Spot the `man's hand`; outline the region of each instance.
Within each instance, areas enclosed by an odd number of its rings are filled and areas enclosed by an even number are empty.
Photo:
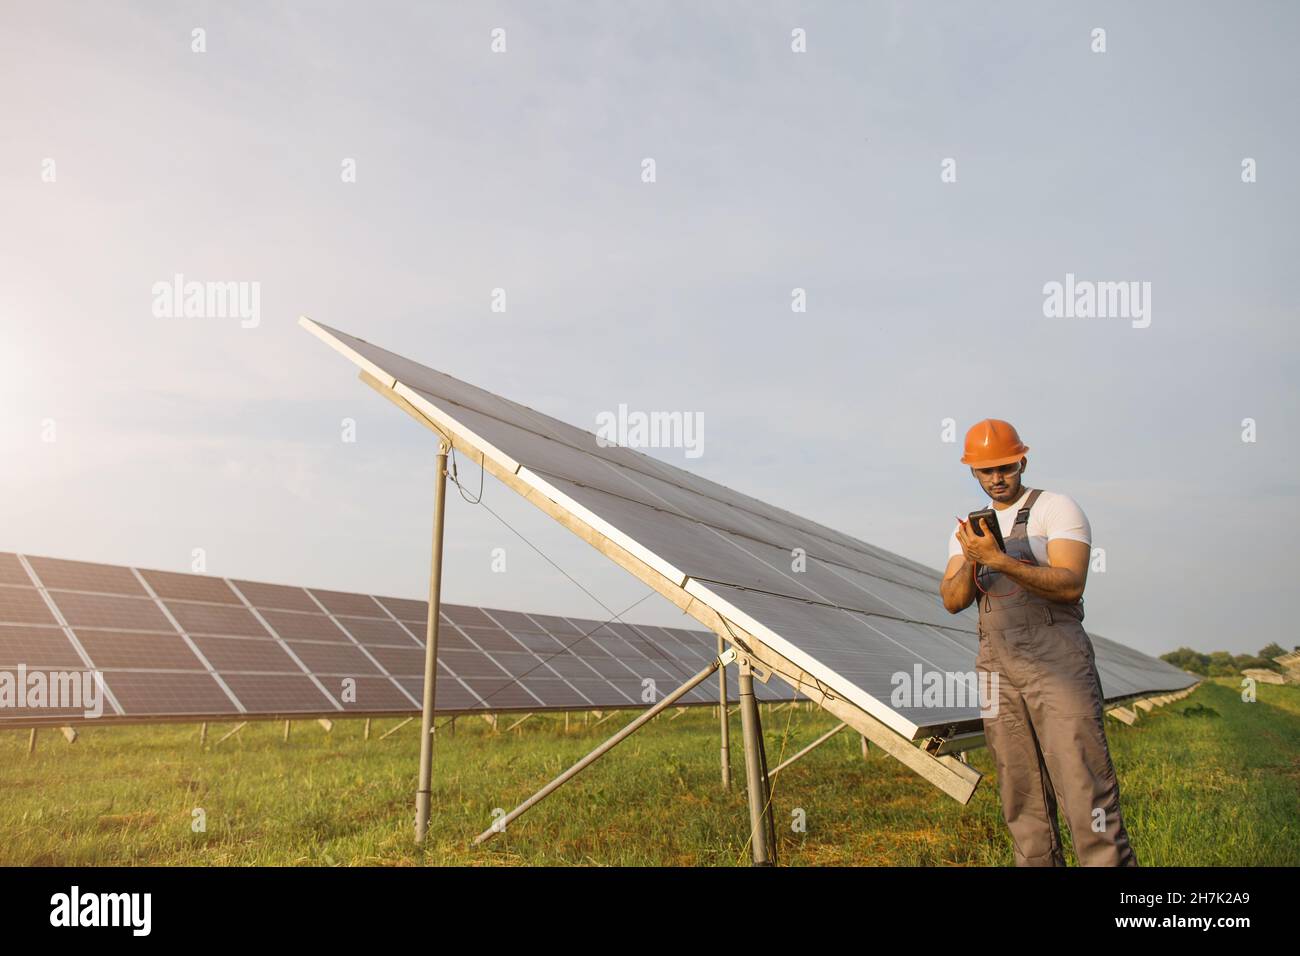
[[[998,546],[992,534],[985,524],[982,535],[977,535],[965,520],[958,519],[959,525],[956,532],[958,540],[969,562],[985,566],[992,570],[1002,570],[1007,565],[1008,557]]]

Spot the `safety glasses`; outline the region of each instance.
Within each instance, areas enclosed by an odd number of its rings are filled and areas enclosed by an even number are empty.
[[[1012,477],[1019,473],[1021,469],[1021,462],[1017,461],[1003,465],[986,468],[977,468],[973,469],[977,475],[983,478],[991,478],[997,475],[1005,477]]]

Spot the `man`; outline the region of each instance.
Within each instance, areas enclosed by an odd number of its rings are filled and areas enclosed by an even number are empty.
[[[997,767],[1003,815],[1012,836],[1017,866],[1064,866],[1057,815],[1059,797],[1079,862],[1084,865],[1137,866],[1120,813],[1118,783],[1104,732],[1103,699],[1091,642],[1082,626],[1082,599],[1090,557],[1090,526],[1082,511],[1069,496],[1023,487],[1028,448],[1008,422],[988,418],[968,430],[962,459],[989,497],[1007,548],[1004,553],[987,527],[980,536],[961,518],[949,544],[949,559],[940,590],[945,607],[953,614],[979,602],[979,647],[975,670],[983,675],[996,673],[997,700],[989,702],[984,719],[985,739]]]

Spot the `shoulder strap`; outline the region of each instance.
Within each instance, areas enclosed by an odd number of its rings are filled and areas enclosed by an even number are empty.
[[[1031,509],[1041,494],[1041,489],[1032,489],[1025,504],[1017,513],[1015,524],[1024,524],[1028,522]]]

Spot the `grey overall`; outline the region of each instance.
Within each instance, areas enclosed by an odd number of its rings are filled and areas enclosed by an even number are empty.
[[[1091,641],[1082,626],[1082,603],[1063,604],[1034,595],[1003,574],[979,568],[979,645],[976,672],[997,673],[996,714],[984,716],[985,737],[997,769],[1003,814],[1013,840],[1016,866],[1065,866],[1057,818],[1057,802],[1059,797],[1079,863],[1094,866],[1137,866],[1121,816],[1118,785],[1103,726],[1103,698]],[[1037,565],[1028,538],[1028,516],[1041,491],[1032,490],[1005,542],[1009,556]]]

